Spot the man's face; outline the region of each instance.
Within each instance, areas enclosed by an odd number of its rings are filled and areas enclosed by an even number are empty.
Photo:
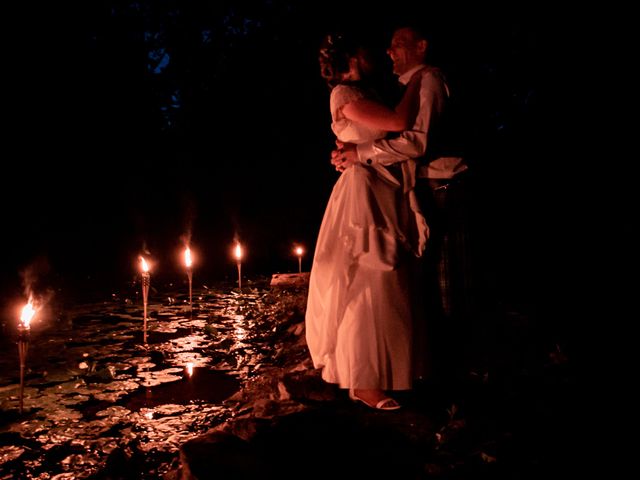
[[[393,73],[397,75],[401,75],[417,65],[421,64],[424,60],[424,54],[426,50],[426,41],[422,40],[417,40],[413,31],[408,28],[402,28],[395,31],[392,37],[390,46],[387,50],[387,53],[390,57],[393,63]]]

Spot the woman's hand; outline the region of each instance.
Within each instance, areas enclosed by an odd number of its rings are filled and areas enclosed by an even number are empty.
[[[336,146],[338,147],[331,152],[331,162],[337,171],[342,172],[353,165],[353,164],[358,162],[358,158],[355,144],[345,143],[336,140]]]

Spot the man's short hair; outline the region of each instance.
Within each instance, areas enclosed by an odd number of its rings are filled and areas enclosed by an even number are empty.
[[[425,40],[429,43],[431,39],[430,30],[431,30],[425,22],[419,22],[415,20],[400,20],[395,23],[394,31],[405,28],[412,30],[416,36],[416,40]]]

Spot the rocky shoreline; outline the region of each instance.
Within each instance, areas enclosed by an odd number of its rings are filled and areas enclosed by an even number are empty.
[[[101,304],[78,307],[57,319],[56,329],[36,331],[25,392],[26,415],[18,417],[13,355],[0,357],[5,376],[1,379],[0,478],[77,479],[130,479],[199,480],[219,478],[325,478],[360,477],[409,479],[432,478],[560,478],[573,472],[577,429],[575,375],[569,356],[535,317],[508,310],[491,312],[492,339],[464,373],[449,383],[422,382],[412,391],[395,395],[404,407],[396,412],[380,412],[350,401],[344,391],[323,382],[311,363],[304,337],[305,286],[270,287],[266,281],[251,282],[241,296],[230,287],[198,290],[195,312],[186,311],[184,294],[154,294],[149,347],[140,347],[139,312],[134,295],[124,295]],[[184,369],[190,363],[192,374]]]

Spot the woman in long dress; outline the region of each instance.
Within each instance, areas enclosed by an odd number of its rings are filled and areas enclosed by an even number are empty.
[[[306,338],[315,368],[322,368],[322,379],[350,390],[350,397],[374,408],[391,410],[399,408],[398,402],[386,395],[385,390],[411,390],[413,378],[413,320],[409,281],[411,257],[420,256],[425,248],[428,230],[425,220],[417,206],[413,190],[405,188],[406,180],[400,167],[389,168],[379,165],[356,164],[344,171],[333,188],[319,231],[311,273],[306,315]],[[363,76],[371,69],[365,50],[349,45],[343,36],[329,35],[320,51],[321,73],[332,87],[330,99],[333,131],[340,142],[358,143],[384,137],[388,131],[402,131],[412,122],[412,105],[417,103],[415,88],[410,85],[397,108],[392,110],[375,101],[371,93],[362,86]]]

